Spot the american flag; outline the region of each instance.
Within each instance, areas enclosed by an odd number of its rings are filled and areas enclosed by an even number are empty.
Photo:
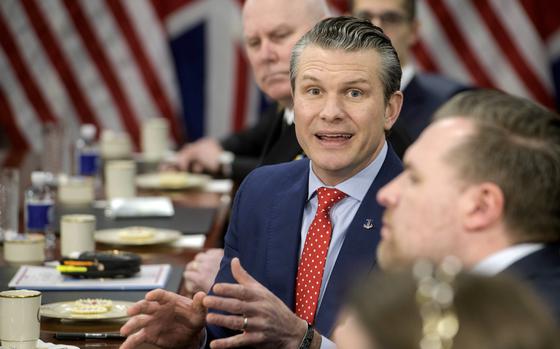
[[[242,0],[1,0],[0,5],[0,136],[8,138],[0,142],[9,144],[11,151],[3,152],[0,162],[4,166],[17,165],[17,154],[26,149],[38,151],[43,148],[43,125],[55,122],[75,131],[81,123],[94,123],[99,129],[127,130],[138,149],[141,123],[146,119],[158,116],[167,118],[171,124],[172,138],[176,145],[205,135],[220,136],[242,128],[254,121],[262,100],[254,82],[242,47],[241,10]],[[560,81],[560,3],[556,0],[419,0],[418,15],[421,22],[421,39],[414,49],[416,64],[422,69],[439,72],[474,85],[497,88],[533,99],[551,108],[558,108]],[[331,0],[331,5],[341,13],[346,10],[346,0]]]
[[[188,139],[195,139],[205,134],[219,136],[242,128],[253,119],[260,102],[260,97],[244,55],[241,40],[241,0],[166,0],[1,0],[0,5],[0,135],[7,138],[12,151],[4,152],[0,164],[17,165],[19,150],[28,149],[39,151],[43,146],[43,125],[54,122],[63,125],[74,137],[80,124],[93,123],[100,129],[127,130],[138,150],[141,124],[146,119],[158,116],[167,118],[171,125],[171,137],[177,145]]]

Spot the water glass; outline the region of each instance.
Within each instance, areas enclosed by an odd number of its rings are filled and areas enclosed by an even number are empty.
[[[2,168],[0,171],[0,241],[2,241],[8,236],[18,234],[19,191],[19,172],[17,169],[9,168]]]

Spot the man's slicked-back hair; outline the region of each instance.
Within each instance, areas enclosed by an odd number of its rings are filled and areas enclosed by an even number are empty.
[[[292,51],[290,66],[290,78],[293,91],[295,88],[295,81],[297,74],[299,61],[302,54],[306,47],[311,46],[329,50],[340,50],[350,52],[354,52],[366,50],[375,50],[378,54],[380,58],[381,64],[378,71],[380,80],[383,85],[385,102],[400,88],[400,82],[402,73],[398,56],[388,37],[383,33],[382,29],[372,24],[370,21],[346,16],[341,16],[324,19],[318,23],[297,42]]]
[[[455,117],[462,117],[474,121],[475,130],[473,134],[446,155],[446,160],[454,166],[460,178],[468,183],[492,182],[501,188],[504,196],[504,220],[515,241],[560,241],[560,116],[535,103],[520,97],[516,97],[494,90],[476,90],[460,93],[445,104],[435,113],[434,120]]]

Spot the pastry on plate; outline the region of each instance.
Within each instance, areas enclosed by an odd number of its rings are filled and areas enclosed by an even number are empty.
[[[118,237],[120,241],[137,242],[141,242],[148,241],[154,238],[157,231],[156,229],[145,227],[130,227],[122,229],[118,232]]]

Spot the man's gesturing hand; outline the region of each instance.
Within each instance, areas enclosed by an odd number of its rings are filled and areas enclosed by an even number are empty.
[[[142,343],[148,343],[167,348],[186,347],[199,348],[202,330],[205,325],[206,308],[202,305],[205,293],[201,292],[197,293],[192,300],[188,298],[158,288],[146,294],[145,299],[138,302],[129,309],[128,313],[131,317],[121,328],[120,333],[129,338],[122,344],[121,349],[135,348]]]
[[[213,286],[214,296],[206,296],[202,302],[205,307],[227,312],[233,315],[226,315],[213,313],[207,314],[207,323],[242,331],[242,333],[228,338],[215,340],[210,343],[211,348],[229,348],[249,345],[261,348],[294,348],[298,346],[307,329],[307,323],[295,315],[280,299],[249,275],[242,267],[238,258],[234,258],[231,262],[232,275],[239,284],[233,284],[221,283]]]

